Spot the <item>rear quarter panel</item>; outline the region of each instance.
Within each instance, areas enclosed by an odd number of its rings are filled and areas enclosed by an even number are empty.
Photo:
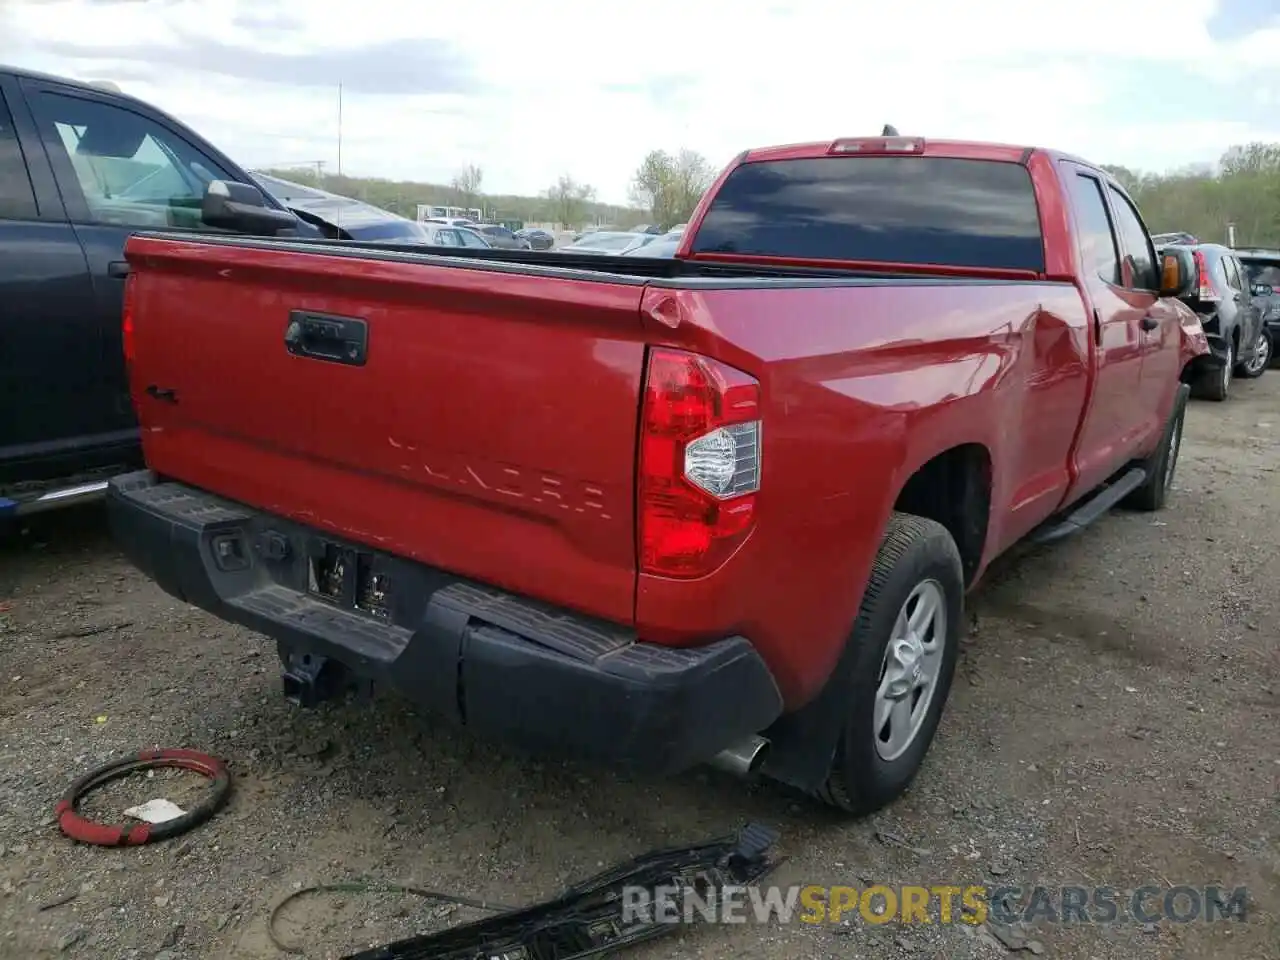
[[[651,286],[642,311],[650,325],[649,339],[711,355],[758,377],[763,390],[763,458],[757,529],[724,568],[694,585],[641,575],[637,596],[637,625],[643,635],[671,642],[694,642],[699,637],[738,632],[752,639],[771,666],[791,708],[812,698],[832,670],[853,622],[890,513],[908,477],[935,456],[961,444],[978,444],[990,458],[991,509],[983,564],[1054,510],[1067,489],[1069,456],[1088,388],[1088,329],[1078,290],[1068,284],[952,282],[826,283],[765,285],[754,289],[667,289]]]

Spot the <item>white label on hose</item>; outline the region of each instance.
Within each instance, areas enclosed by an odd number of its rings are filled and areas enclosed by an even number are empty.
[[[154,824],[163,823],[185,815],[186,811],[167,799],[157,798],[140,805],[126,809],[124,815],[131,818]]]

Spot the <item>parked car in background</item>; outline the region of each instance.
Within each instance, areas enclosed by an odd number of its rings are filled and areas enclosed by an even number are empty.
[[[478,221],[465,217],[428,217],[418,222],[426,222],[443,224],[451,226],[461,226],[474,227]]]
[[[621,256],[636,257],[646,257],[664,259],[673,258],[680,245],[680,238],[657,237],[651,243],[634,246],[624,251]]]
[[[1200,241],[1193,235],[1183,232],[1172,232],[1153,235],[1152,240],[1157,247],[1161,247],[1173,244],[1198,244]]]
[[[525,241],[529,244],[529,248],[535,250],[549,250],[555,246],[556,239],[554,235],[548,231],[540,228],[524,228],[515,232],[516,237]]]
[[[678,238],[682,237],[688,224],[677,224],[665,232],[662,236]]]
[[[852,813],[866,814],[898,798],[917,775],[944,711],[965,627],[965,595],[997,556],[1034,531],[1041,541],[1069,535],[1122,501],[1145,511],[1165,506],[1178,463],[1187,391],[1179,375],[1207,347],[1199,320],[1182,302],[1196,271],[1187,250],[1158,258],[1135,205],[1108,172],[1061,153],[1017,146],[878,137],[744,151],[703,198],[676,259],[479,251],[453,262],[272,239],[136,236],[129,243],[132,374],[149,469],[113,478],[108,499],[112,529],[126,556],[173,597],[277,640],[286,694],[307,705],[356,687],[392,688],[484,737],[662,774],[710,761],[743,774],[758,770]]]
[[[615,255],[622,254],[643,246],[654,240],[655,236],[651,234],[626,231],[596,231],[585,235],[579,240],[560,249],[566,253],[577,253],[593,255]]]
[[[323,235],[332,239],[402,243],[426,243],[427,232],[421,223],[358,200],[255,171],[251,176],[254,184],[284,205],[301,219],[317,227]]]
[[[426,232],[425,243],[430,245],[479,249],[488,249],[494,247],[485,236],[467,226],[425,222],[422,225]]]
[[[1276,349],[1280,342],[1280,250],[1255,248],[1237,248],[1235,252],[1246,272],[1253,287],[1255,304],[1262,312],[1264,328],[1268,335],[1271,363],[1276,360]]]
[[[1271,357],[1271,341],[1262,323],[1262,312],[1255,304],[1248,274],[1233,249],[1219,244],[1179,244],[1164,245],[1161,250],[1183,250],[1191,254],[1196,268],[1196,283],[1187,303],[1199,316],[1211,349],[1210,356],[1198,361],[1189,376],[1194,396],[1219,402],[1228,398],[1233,376],[1256,379],[1266,371]]]
[[[477,223],[470,225],[470,229],[482,235],[493,247],[501,249],[531,249],[531,243],[526,239],[518,236],[508,228],[499,224]]]
[[[137,420],[129,396],[122,342],[122,298],[130,270],[124,254],[125,241],[135,230],[165,230],[196,235],[239,231],[267,235],[320,236],[270,197],[230,227],[226,215],[236,197],[204,195],[212,181],[252,182],[249,173],[184,124],[146,103],[105,85],[84,83],[0,65],[0,520],[100,497],[106,487],[106,474],[141,460]],[[237,190],[258,193],[250,185]]]
[[[627,231],[621,231],[614,225],[601,225],[597,224],[584,227],[583,229],[573,234],[572,242],[576,243],[583,238],[589,235],[601,232],[629,232]]]

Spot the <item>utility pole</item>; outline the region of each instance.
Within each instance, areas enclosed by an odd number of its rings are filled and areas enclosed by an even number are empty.
[[[343,109],[342,84],[339,82],[337,93],[338,99],[337,106],[338,110],[337,119],[338,124],[337,163],[337,170],[338,176],[342,176],[342,133]]]

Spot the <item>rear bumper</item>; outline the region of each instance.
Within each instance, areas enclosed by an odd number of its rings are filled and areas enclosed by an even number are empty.
[[[113,533],[131,561],[172,596],[274,638],[285,651],[329,658],[363,680],[396,689],[413,701],[484,735],[532,750],[663,773],[689,768],[770,724],[783,710],[778,688],[763,661],[745,639],[733,636],[697,648],[671,648],[638,641],[631,631],[362,547],[142,471],[112,479],[106,499]],[[362,561],[389,578],[391,598],[383,618],[330,603],[306,592],[312,561],[325,543],[360,554]],[[346,580],[353,593],[356,574],[353,568]]]

